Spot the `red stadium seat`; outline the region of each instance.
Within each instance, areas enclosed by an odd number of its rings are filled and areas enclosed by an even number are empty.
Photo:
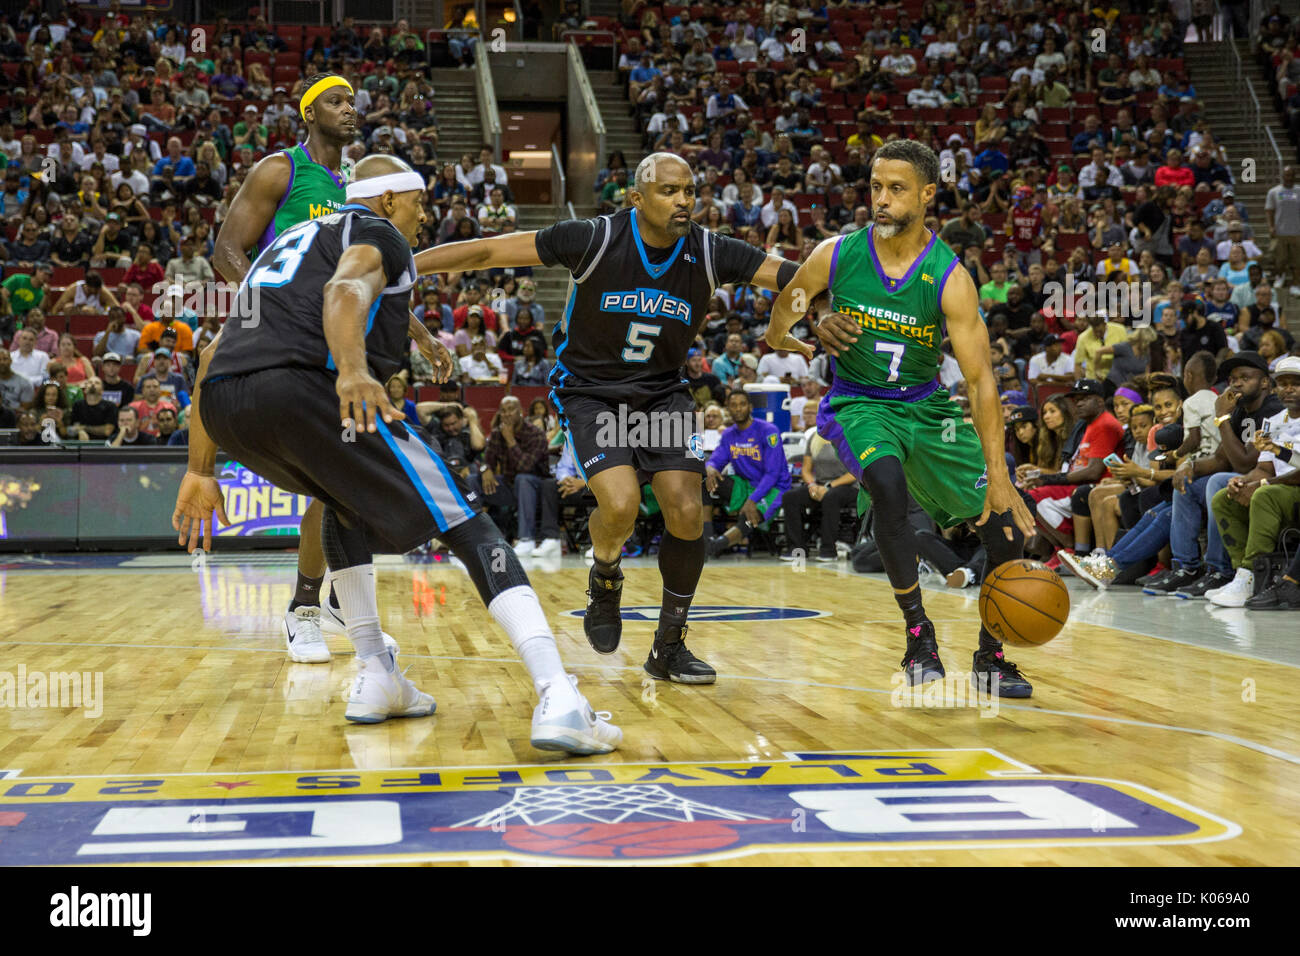
[[[93,335],[107,327],[108,319],[106,315],[96,315],[74,314],[68,317],[68,331],[75,336]]]

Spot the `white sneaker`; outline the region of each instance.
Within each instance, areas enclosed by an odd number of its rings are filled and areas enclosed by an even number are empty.
[[[342,617],[341,612],[333,607],[329,599],[325,598],[322,602],[321,609],[321,629],[347,636],[346,623]],[[381,632],[385,647],[393,652],[395,657],[400,653],[400,649],[394,638],[386,632]]]
[[[594,546],[587,549],[584,553],[584,559],[590,561],[594,561]]]
[[[330,661],[331,655],[321,629],[321,608],[312,606],[302,605],[292,611],[286,611],[284,616],[286,645],[290,660],[299,663],[324,663]]]
[[[395,657],[389,652],[361,659],[358,673],[349,696],[345,716],[347,720],[359,723],[378,723],[392,717],[414,717],[433,715],[437,704],[431,696],[418,690],[405,676],[403,672],[397,670]]]
[[[567,682],[548,685],[542,692],[541,699],[534,712],[531,734],[531,745],[539,750],[568,752],[577,755],[603,754],[613,751],[622,741],[622,730],[608,722],[612,715],[608,712],[594,712],[585,697],[577,691],[577,677],[567,674]]]
[[[514,551],[517,557],[524,558],[532,556],[535,550],[534,542],[530,539],[521,539],[514,547]]]
[[[560,555],[562,551],[562,546],[559,539],[552,538],[545,540],[533,550],[532,557],[547,557],[555,555]]]
[[[841,541],[837,541],[835,546],[838,559],[846,559],[850,557],[851,553],[851,548],[848,543]]]
[[[1205,596],[1207,600],[1216,605],[1224,607],[1241,607],[1253,596],[1254,580],[1252,570],[1245,568],[1239,568],[1231,582],[1223,587],[1210,590],[1206,592]]]

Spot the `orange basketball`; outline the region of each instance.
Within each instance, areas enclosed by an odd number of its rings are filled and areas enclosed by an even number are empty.
[[[1039,562],[1025,559],[1008,562],[997,567],[986,576],[979,595],[979,612],[984,625],[994,637],[1011,645],[1030,646],[1045,644],[1057,635],[1068,618],[1070,603],[1068,591],[1060,576]]]

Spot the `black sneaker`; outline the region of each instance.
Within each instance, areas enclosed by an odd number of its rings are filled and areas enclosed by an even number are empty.
[[[907,649],[900,665],[908,677],[909,687],[935,680],[944,678],[946,673],[939,658],[933,625],[928,620],[915,627],[906,628],[907,638]]]
[[[653,645],[644,667],[646,672],[657,679],[689,684],[713,684],[716,680],[716,672],[711,666],[699,659],[685,646],[684,639],[687,626],[677,628],[672,627],[656,631]]]
[[[732,546],[725,535],[711,537],[708,542],[708,557],[715,558],[727,551]]]
[[[592,648],[602,654],[611,654],[619,647],[622,623],[620,606],[623,576],[620,571],[615,578],[603,576],[593,567],[589,574],[589,601],[583,621],[585,633]]]
[[[1228,585],[1233,578],[1229,575],[1225,575],[1215,570],[1209,570],[1192,583],[1179,588],[1173,593],[1174,597],[1186,600],[1203,599],[1207,591]]]
[[[1276,584],[1264,590],[1257,595],[1247,600],[1244,606],[1251,610],[1295,610],[1300,609],[1300,586],[1283,578]]]
[[[991,675],[997,674],[996,685],[997,696],[1005,698],[1029,698],[1032,693],[1032,687],[1012,662],[1006,660],[1001,650],[981,650],[974,652],[972,670],[972,684],[978,693],[990,694]]]
[[[1143,588],[1143,593],[1149,595],[1156,595],[1169,594],[1195,583],[1204,573],[1202,569],[1180,569],[1165,572],[1145,584]]]

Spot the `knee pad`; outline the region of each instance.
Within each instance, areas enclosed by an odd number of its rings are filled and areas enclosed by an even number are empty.
[[[322,535],[322,547],[329,569],[336,572],[352,567],[373,563],[373,555],[369,547],[364,531],[359,527],[350,526],[334,508],[326,507],[322,519],[321,531]]]
[[[499,594],[513,587],[531,585],[517,557],[495,524],[485,514],[480,514],[438,536],[465,566],[485,605],[490,603]]]

